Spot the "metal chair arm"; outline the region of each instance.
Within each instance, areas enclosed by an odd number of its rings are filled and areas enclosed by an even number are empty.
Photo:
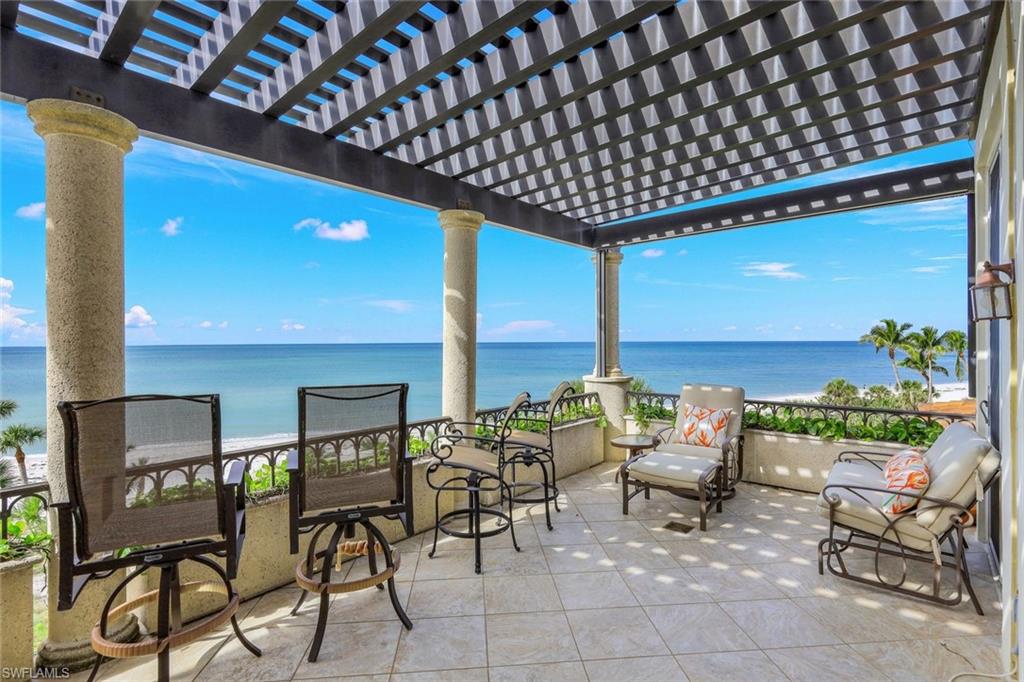
[[[835,461],[836,463],[843,462],[863,461],[868,463],[880,470],[883,468],[879,465],[879,461],[887,460],[893,456],[893,453],[888,453],[875,451],[857,450],[848,450],[839,453]],[[879,459],[872,459],[874,457]]]
[[[675,429],[674,425],[669,425],[671,426],[664,427],[656,432],[653,437],[654,439],[654,445],[656,446],[660,443],[668,443],[667,439],[663,436],[666,432],[670,432]]]
[[[857,491],[881,493],[888,495],[892,494],[917,499],[919,503],[907,511],[896,514],[886,513],[880,506],[870,505],[872,509],[876,510],[892,523],[921,511],[947,508],[957,511],[959,515],[967,515],[967,520],[963,525],[968,526],[973,523],[974,517],[969,508],[957,503],[905,490],[897,491],[871,486],[844,484],[828,484],[822,489],[821,494],[833,510],[842,500],[836,495],[829,495],[828,490],[833,489],[841,489],[850,491],[866,502],[869,500]],[[920,507],[920,502],[928,502],[932,506]]]

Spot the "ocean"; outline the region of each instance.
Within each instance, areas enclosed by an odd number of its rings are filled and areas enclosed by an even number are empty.
[[[296,432],[296,390],[297,386],[389,382],[410,383],[409,419],[431,418],[440,414],[441,344],[134,346],[127,348],[127,392],[131,393],[217,393],[221,394],[224,438],[259,438]],[[749,396],[762,398],[814,393],[833,377],[844,377],[860,386],[893,381],[886,356],[855,342],[625,342],[621,348],[621,364],[628,373],[645,378],[657,391],[676,392],[683,381],[743,385]],[[539,399],[561,380],[578,378],[593,370],[593,343],[482,343],[478,351],[477,405],[481,408],[507,405],[518,391],[527,390]],[[17,401],[16,422],[45,425],[45,357],[43,347],[4,347],[0,349],[0,396]],[[34,444],[30,452],[45,452],[45,444]]]

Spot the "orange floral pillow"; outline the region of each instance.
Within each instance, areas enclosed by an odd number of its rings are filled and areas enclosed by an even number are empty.
[[[716,410],[685,403],[683,407],[683,411],[676,427],[677,443],[720,448],[726,440],[728,423],[733,411],[729,408]]]
[[[929,473],[923,456],[919,451],[912,449],[902,451],[888,460],[883,469],[887,489],[894,492],[882,502],[882,508],[886,513],[897,514],[910,510],[918,504],[918,498],[900,495],[901,490],[923,494],[928,488],[930,481]]]

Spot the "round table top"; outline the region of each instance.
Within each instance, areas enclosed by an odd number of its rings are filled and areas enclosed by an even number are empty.
[[[621,435],[611,439],[610,443],[614,446],[624,448],[649,448],[654,446],[655,436],[639,434],[628,434],[626,435]]]

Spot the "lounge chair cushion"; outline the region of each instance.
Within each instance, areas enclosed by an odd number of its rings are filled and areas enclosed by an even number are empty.
[[[542,433],[520,430],[513,430],[508,440],[520,443],[524,443],[538,449],[548,450],[551,447],[546,433]]]
[[[701,476],[708,472],[707,480],[713,480],[714,474],[709,473],[721,465],[721,458],[717,459],[697,456],[655,451],[630,464],[628,470],[630,477],[642,481],[665,486],[692,489],[696,489]]]
[[[656,446],[655,452],[663,452],[673,454],[684,455],[707,458],[719,461],[723,460],[723,452],[721,448],[712,448],[694,445],[679,443],[663,443]]]
[[[927,493],[928,497],[950,501],[969,507],[975,500],[978,482],[987,483],[999,468],[1000,454],[991,447],[990,443],[967,424],[956,423],[948,426],[924,455],[931,481]],[[941,533],[950,527],[952,510],[932,509],[925,503],[920,505],[917,514],[919,523],[936,533]]]
[[[857,529],[876,536],[886,533],[886,539],[896,541],[898,536],[907,546],[923,551],[930,551],[933,534],[919,523],[914,515],[905,516],[886,532],[886,526],[897,515],[881,513],[880,509],[890,494],[860,490],[856,492],[838,488],[828,489],[828,485],[840,485],[861,486],[885,489],[886,484],[883,472],[868,463],[836,462],[818,499],[819,513],[825,518],[829,518],[829,504],[825,496],[838,497],[840,501],[836,509],[835,521],[847,527]]]
[[[679,427],[683,422],[683,409],[687,404],[698,405],[713,409],[731,409],[732,413],[727,426],[725,438],[727,440],[740,433],[742,428],[742,417],[744,409],[745,393],[743,388],[731,386],[706,384],[684,384],[681,390],[674,430],[669,440],[673,442],[682,441]]]

